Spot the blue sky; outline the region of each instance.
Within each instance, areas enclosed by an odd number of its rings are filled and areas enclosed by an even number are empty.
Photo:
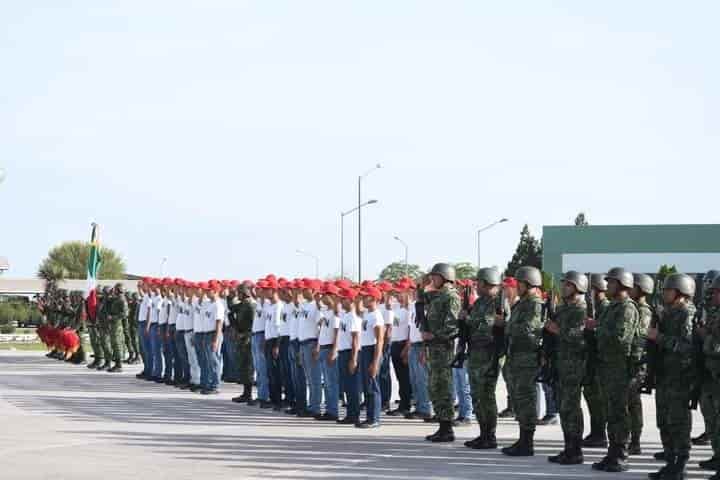
[[[166,273],[191,278],[250,278],[271,272],[292,276],[313,274],[313,260],[296,255],[298,247],[319,255],[322,276],[339,273],[339,212],[357,204],[356,177],[379,162],[383,167],[364,181],[364,197],[380,201],[364,212],[364,273],[371,278],[385,265],[404,256],[395,234],[408,242],[410,261],[426,267],[437,261],[475,260],[475,229],[503,216],[511,221],[482,234],[482,264],[506,264],[525,222],[539,235],[544,224],[568,224],[583,209],[594,224],[717,223],[717,209],[713,202],[720,171],[720,83],[718,2],[500,2],[340,1],[66,2],[5,2],[0,20],[4,34],[0,39],[0,165],[8,174],[0,189],[0,254],[10,258],[12,277],[32,275],[48,248],[65,240],[88,238],[91,220],[101,224],[103,242],[123,253],[131,273],[158,274],[162,257],[168,257]],[[356,220],[347,218],[346,271],[356,270]]]

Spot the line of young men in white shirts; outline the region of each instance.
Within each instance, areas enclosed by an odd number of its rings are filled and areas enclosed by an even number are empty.
[[[242,282],[252,287],[255,309],[251,330],[253,363],[257,388],[257,400],[246,395],[232,400],[277,410],[287,407],[286,413],[365,428],[379,427],[381,410],[387,410],[388,415],[433,421],[427,386],[428,371],[425,363],[421,332],[415,321],[414,296],[415,284],[408,278],[393,284],[388,282],[355,284],[345,280],[330,282],[308,279],[290,281],[270,275],[256,283]],[[147,278],[138,283],[143,296],[138,312],[144,370],[136,377],[210,395],[217,393],[223,370],[223,331],[228,328],[228,302],[238,302],[233,293],[239,282],[215,281],[195,283],[182,280]],[[383,361],[392,362],[399,385],[400,401],[397,409],[388,411],[389,398],[383,398],[380,377]],[[339,418],[341,398],[347,404],[346,418]],[[361,406],[366,410],[366,418],[361,422]],[[414,397],[416,409],[411,413],[411,401]]]

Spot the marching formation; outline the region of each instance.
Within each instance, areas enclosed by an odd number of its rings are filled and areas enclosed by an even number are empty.
[[[88,367],[119,373],[123,363],[143,362],[144,370],[136,377],[207,395],[217,394],[222,381],[242,384],[245,391],[232,402],[368,429],[380,427],[382,414],[439,424],[436,432],[426,437],[429,442],[454,442],[454,426],[469,423],[474,411],[480,435],[464,444],[471,449],[497,449],[496,430],[498,419],[496,387],[502,373],[509,395],[509,406],[519,426],[518,441],[501,449],[508,456],[533,456],[538,382],[546,387],[558,409],[565,448],[547,460],[558,465],[582,464],[584,447],[607,448],[607,454],[591,469],[608,472],[626,472],[629,455],[641,454],[640,438],[643,427],[641,394],[655,393],[656,417],[663,448],[653,456],[665,463],[650,479],[684,479],[692,444],[712,444],[713,458],[699,463],[702,469],[720,470],[720,272],[713,270],[704,275],[699,294],[694,277],[676,272],[658,280],[617,267],[604,274],[565,273],[557,290],[536,267],[520,267],[513,278],[504,278],[496,268],[480,268],[474,281],[456,281],[454,267],[441,263],[422,279],[355,283],[346,280],[284,279],[270,275],[256,282],[216,281],[196,283],[180,279],[145,278],[138,283],[139,294],[127,295],[120,286],[102,291],[95,318],[89,318],[81,295],[63,293],[39,303],[48,321],[37,332],[51,350],[48,356],[82,364],[91,346],[95,359]],[[691,411],[699,405],[705,420],[706,433],[691,440]],[[391,410],[391,367],[398,381],[400,402]],[[590,413],[590,432],[585,438],[581,400],[584,396]],[[340,404],[346,404],[346,415],[340,419]],[[461,405],[456,418],[455,400]]]

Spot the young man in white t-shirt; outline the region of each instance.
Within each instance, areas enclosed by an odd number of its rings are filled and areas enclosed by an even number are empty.
[[[393,305],[393,324],[391,334],[391,357],[394,371],[398,382],[399,390],[400,402],[397,409],[387,413],[391,416],[404,416],[410,413],[411,391],[409,376],[408,358],[402,355],[406,352],[409,344],[409,335],[410,331],[407,289],[408,288],[405,284],[399,283],[392,287],[399,300],[397,304]]]
[[[259,280],[256,285],[257,301],[255,306],[256,310],[252,325],[252,337],[251,342],[253,363],[255,371],[257,390],[257,399],[246,402],[249,406],[262,405],[266,404],[269,400],[269,387],[267,371],[267,366],[265,354],[265,320],[263,314],[263,309],[266,301],[265,297],[266,293],[266,280]]]
[[[292,301],[288,302],[289,311],[289,336],[290,342],[288,354],[291,374],[294,388],[294,392],[295,404],[285,412],[302,418],[311,417],[312,415],[307,408],[307,383],[305,371],[302,362],[302,352],[299,337],[300,331],[300,324],[302,320],[302,306],[304,302],[302,291],[302,281],[296,280],[288,286],[289,293]]]
[[[339,331],[338,336],[338,364],[340,371],[340,387],[347,400],[347,416],[337,422],[341,424],[350,424],[354,425],[360,423],[360,408],[361,376],[359,370],[359,361],[361,349],[360,337],[362,329],[362,320],[357,314],[354,302],[358,292],[350,288],[343,288],[339,293],[342,305]]]
[[[432,407],[430,400],[428,388],[428,378],[429,374],[428,367],[425,356],[425,352],[421,329],[417,317],[416,309],[423,306],[416,305],[414,300],[415,292],[415,288],[413,284],[408,283],[408,289],[409,333],[409,346],[405,355],[408,362],[411,387],[413,396],[415,400],[415,410],[404,417],[408,419],[421,419],[429,422],[433,420]]]
[[[181,388],[189,384],[190,372],[187,347],[185,340],[185,336],[187,328],[187,313],[186,282],[179,278],[176,282],[176,307],[177,311],[175,321],[175,334],[176,362],[177,366],[176,371],[176,387]]]
[[[281,411],[281,395],[282,383],[279,358],[280,348],[279,342],[280,332],[280,324],[282,320],[282,316],[283,306],[278,293],[279,286],[276,280],[272,279],[267,282],[266,287],[266,295],[268,300],[263,309],[263,314],[265,321],[265,355],[268,375],[269,391],[269,401],[261,404],[261,408],[272,408],[276,411]]]
[[[321,383],[321,371],[318,359],[314,354],[319,333],[319,311],[315,298],[315,293],[322,285],[317,281],[307,279],[302,282],[304,302],[301,307],[301,314],[299,326],[299,337],[302,362],[310,392],[308,409],[313,417],[321,417],[321,400],[322,396]]]
[[[361,291],[364,306],[366,310],[363,316],[361,342],[362,346],[361,365],[365,382],[366,400],[365,398],[367,416],[365,422],[356,425],[360,428],[376,428],[380,426],[381,401],[382,401],[379,380],[379,374],[382,358],[385,326],[383,316],[378,309],[378,303],[382,297],[382,293],[376,287],[368,286]]]
[[[339,372],[337,359],[338,355],[338,335],[340,323],[339,315],[340,311],[337,295],[340,290],[332,284],[324,285],[320,311],[320,331],[316,350],[322,373],[326,410],[317,420],[326,421],[338,421],[339,393]]]
[[[201,393],[204,395],[219,394],[218,390],[222,368],[221,359],[221,349],[223,336],[222,331],[225,318],[225,309],[224,302],[219,296],[219,292],[220,286],[216,284],[210,284],[207,290],[208,300],[204,311],[204,325],[205,339],[204,344],[207,367],[207,381]]]
[[[283,281],[278,281],[280,287],[279,296],[282,303],[282,309],[281,320],[279,328],[279,359],[282,390],[284,394],[283,404],[289,408],[293,408],[295,404],[295,391],[290,362],[290,322],[292,315],[293,307],[292,303],[291,282]]]
[[[391,357],[391,339],[395,313],[393,307],[394,298],[392,290],[392,283],[384,281],[377,285],[383,296],[377,307],[383,317],[384,329],[383,349],[381,366],[379,374],[379,380],[382,399],[381,408],[384,412],[390,410],[390,402],[392,395],[392,383],[390,371]]]

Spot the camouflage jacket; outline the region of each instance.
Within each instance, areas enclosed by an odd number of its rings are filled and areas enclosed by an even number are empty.
[[[252,332],[252,325],[255,314],[256,306],[256,302],[251,298],[247,298],[237,303],[233,304],[229,307],[230,311],[234,314],[234,319],[235,321],[233,327],[239,335],[250,335]]]
[[[587,308],[584,299],[574,303],[565,303],[557,307],[555,315],[555,323],[559,325],[558,342],[558,354],[559,358],[573,358],[585,356],[585,343],[584,326],[587,313]]]
[[[599,357],[606,363],[626,363],[633,349],[633,343],[638,332],[639,314],[635,303],[629,297],[622,300],[613,300],[602,313],[596,329]]]
[[[471,340],[471,344],[473,348],[485,348],[493,345],[493,327],[496,317],[497,297],[485,296],[480,296],[474,303],[466,321],[468,328],[468,333]]]
[[[124,296],[120,295],[109,298],[106,308],[107,309],[106,313],[111,316],[113,320],[119,320],[127,318],[129,314],[129,309],[127,301]]]
[[[510,320],[506,325],[506,336],[508,343],[508,357],[514,364],[519,361],[530,366],[530,364],[537,365],[537,354],[543,326],[543,303],[540,297],[533,295],[528,295],[519,300],[512,309]]]
[[[458,335],[458,317],[461,307],[460,297],[454,287],[447,282],[441,289],[430,295],[427,295],[429,303],[427,306],[427,331],[433,334],[434,340],[430,343],[449,343]]]
[[[720,381],[720,306],[711,306],[706,309],[706,326],[707,334],[704,340],[703,347],[703,351],[706,357],[706,367],[716,381]]]
[[[666,306],[662,314],[658,328],[658,337],[656,342],[662,358],[662,367],[660,371],[664,377],[692,374],[693,358],[693,341],[692,312],[695,308],[690,308],[688,304],[680,304],[678,305]]]

